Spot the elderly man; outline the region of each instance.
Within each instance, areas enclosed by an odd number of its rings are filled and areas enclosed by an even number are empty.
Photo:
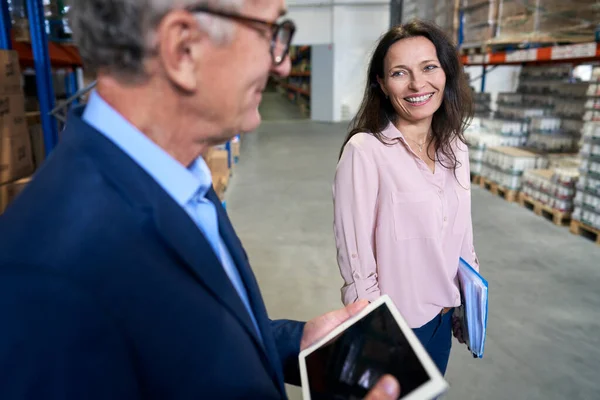
[[[28,187],[0,219],[0,399],[148,399],[285,398],[284,382],[299,383],[297,353],[365,306],[359,303],[304,323],[285,320],[269,320],[246,254],[213,190],[210,173],[201,156],[210,146],[222,143],[238,133],[252,131],[260,124],[258,107],[269,73],[284,76],[291,70],[287,51],[295,29],[292,21],[276,22],[285,12],[283,0],[217,0],[202,3],[195,0],[78,0],[72,10],[71,20],[79,49],[89,68],[97,71],[98,85],[85,108],[73,111],[59,145]],[[370,398],[398,398],[396,381],[385,377],[370,394]]]

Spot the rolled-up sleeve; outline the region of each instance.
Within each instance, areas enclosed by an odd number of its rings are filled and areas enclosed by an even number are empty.
[[[471,266],[479,272],[479,262],[474,246],[473,229],[472,222],[471,213],[469,213],[467,231],[464,237],[462,246],[461,251],[461,257],[469,262]]]
[[[467,225],[467,231],[464,237],[463,242],[461,248],[461,257],[465,260],[469,262],[471,266],[479,272],[480,265],[477,256],[474,245],[474,239],[472,217],[471,202],[469,198],[469,205]],[[464,154],[463,163],[465,163],[466,177],[466,184],[469,185],[470,179],[470,165],[469,161],[468,148],[464,145]]]
[[[337,252],[337,261],[344,284],[341,290],[343,303],[347,305],[360,299],[373,300],[380,297],[374,241],[377,198],[379,183],[377,169],[373,161],[350,141],[346,146],[337,167],[333,190],[334,210],[334,230]]]

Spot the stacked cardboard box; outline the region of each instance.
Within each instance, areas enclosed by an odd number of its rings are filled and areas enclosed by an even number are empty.
[[[457,40],[458,18],[458,5],[459,1],[453,0],[404,0],[402,7],[402,22],[405,23],[413,19],[418,19],[425,20],[436,23],[455,43]]]
[[[572,72],[572,65],[553,65],[545,67],[537,66],[525,67],[521,70],[518,91],[498,94],[493,118],[476,118],[472,127],[465,133],[471,146],[471,164],[475,174],[486,175],[493,175],[495,181],[503,181],[513,188],[520,186],[520,178],[501,174],[490,165],[484,167],[482,163],[486,155],[486,149],[495,146],[523,147],[548,161],[551,154],[577,152],[576,147],[580,134],[583,119],[595,120],[595,111],[585,111],[586,94],[598,96],[600,92],[597,87],[589,83],[569,83],[569,78]],[[592,110],[598,108],[595,101],[588,101],[588,108]],[[495,159],[492,153],[491,159]]]
[[[526,150],[513,147],[494,147],[488,148],[484,155],[483,166],[481,175],[486,178],[498,184],[505,189],[518,190],[521,188],[522,180],[522,176],[526,170],[544,168],[547,164],[547,159],[539,155]]]
[[[28,128],[32,146],[33,158],[35,167],[38,168],[42,164],[45,159],[45,149],[43,133],[42,127],[39,115],[35,115],[29,116],[28,114],[27,119]]]
[[[520,75],[518,92],[498,93],[496,118],[525,125],[526,146],[530,148],[547,152],[565,152],[576,151],[576,144],[581,128],[582,111],[585,99],[582,95],[587,89],[587,85],[569,83],[569,77],[572,71],[572,65],[555,65],[546,67],[535,66],[523,68]]]
[[[456,43],[456,38],[457,14],[455,11],[455,0],[447,0],[445,1],[439,1],[435,2],[434,17],[434,22]]]
[[[591,82],[581,83],[572,87],[567,94],[575,107],[565,105],[565,109],[572,113],[574,118],[582,118],[579,122],[582,126],[580,142],[580,176],[574,201],[575,207],[572,219],[591,228],[600,229],[600,114],[599,110],[600,86],[600,67],[594,67]],[[576,221],[571,231],[579,232]]]
[[[227,150],[219,148],[211,148],[204,157],[207,164],[211,171],[212,178],[214,189],[219,197],[223,202],[225,191],[228,185],[231,172],[230,167],[230,156]]]
[[[533,42],[572,42],[593,41],[595,29],[600,17],[600,10],[597,0],[579,0],[575,1],[553,0],[500,0],[498,12],[498,32],[494,42],[503,43],[519,43],[524,41]]]
[[[402,19],[404,23],[416,18],[429,21],[434,22],[435,18],[436,2],[441,3],[447,3],[448,1],[440,0],[442,1],[428,0],[404,0],[402,4]]]
[[[221,200],[224,201],[225,192],[229,184],[229,181],[232,174],[234,165],[239,162],[241,146],[241,135],[238,135],[228,142],[228,143],[210,148],[203,156],[211,172],[213,184],[215,191]]]
[[[21,75],[17,53],[12,51],[0,51],[0,186],[0,192],[3,192],[0,213],[4,210],[7,201],[11,199],[11,194],[16,191],[6,186],[12,186],[13,182],[32,174],[34,169],[30,136],[28,130],[24,106],[24,96],[21,89]]]
[[[580,170],[581,174],[577,187],[577,191],[575,199],[575,211],[573,217],[576,220],[597,229],[600,229],[600,122],[592,121],[584,123],[583,136],[583,142],[580,152],[582,158]]]
[[[498,5],[497,0],[462,0],[463,21],[464,25],[463,32],[463,46],[468,47],[481,46],[494,37],[496,33],[496,25]]]
[[[535,169],[526,171],[523,175],[523,193],[533,199],[556,210],[563,212],[569,212],[573,210],[573,201],[575,194],[575,187],[579,174],[578,168],[557,168],[555,169]]]
[[[469,148],[469,152],[471,173],[478,175],[482,175],[485,154],[488,148],[504,146],[510,146],[517,147],[523,145],[526,140],[527,126],[523,123],[511,121],[506,121],[488,118],[483,118],[475,117],[465,134]]]
[[[486,118],[490,117],[492,112],[491,105],[491,93],[483,92],[473,92],[474,114],[476,116]]]

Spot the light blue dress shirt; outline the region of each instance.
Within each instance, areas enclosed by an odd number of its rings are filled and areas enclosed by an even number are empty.
[[[189,168],[185,167],[137,129],[108,104],[95,91],[90,94],[88,102],[83,114],[83,120],[100,132],[110,140],[130,157],[142,168],[185,210],[205,236],[211,245],[233,285],[245,306],[261,339],[260,331],[250,306],[248,296],[238,270],[228,250],[219,233],[218,227],[217,214],[214,204],[205,197],[212,184],[212,179],[210,170],[202,157],[198,157]]]

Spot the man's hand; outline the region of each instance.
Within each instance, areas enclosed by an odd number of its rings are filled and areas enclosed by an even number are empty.
[[[400,389],[399,385],[397,381],[393,376],[389,375],[384,375],[378,382],[371,390],[367,395],[364,400],[397,400],[400,395]]]
[[[301,350],[305,349],[325,336],[348,319],[363,310],[369,303],[367,300],[360,300],[339,310],[333,311],[313,319],[306,323],[301,341]],[[386,375],[378,381],[365,398],[365,400],[397,400],[400,394],[400,388],[396,379],[392,376]]]
[[[315,343],[320,339],[324,337],[334,329],[351,317],[357,314],[365,308],[370,303],[366,300],[360,300],[339,310],[333,311],[313,319],[307,322],[304,328],[303,335],[301,341],[301,350],[303,350]]]

